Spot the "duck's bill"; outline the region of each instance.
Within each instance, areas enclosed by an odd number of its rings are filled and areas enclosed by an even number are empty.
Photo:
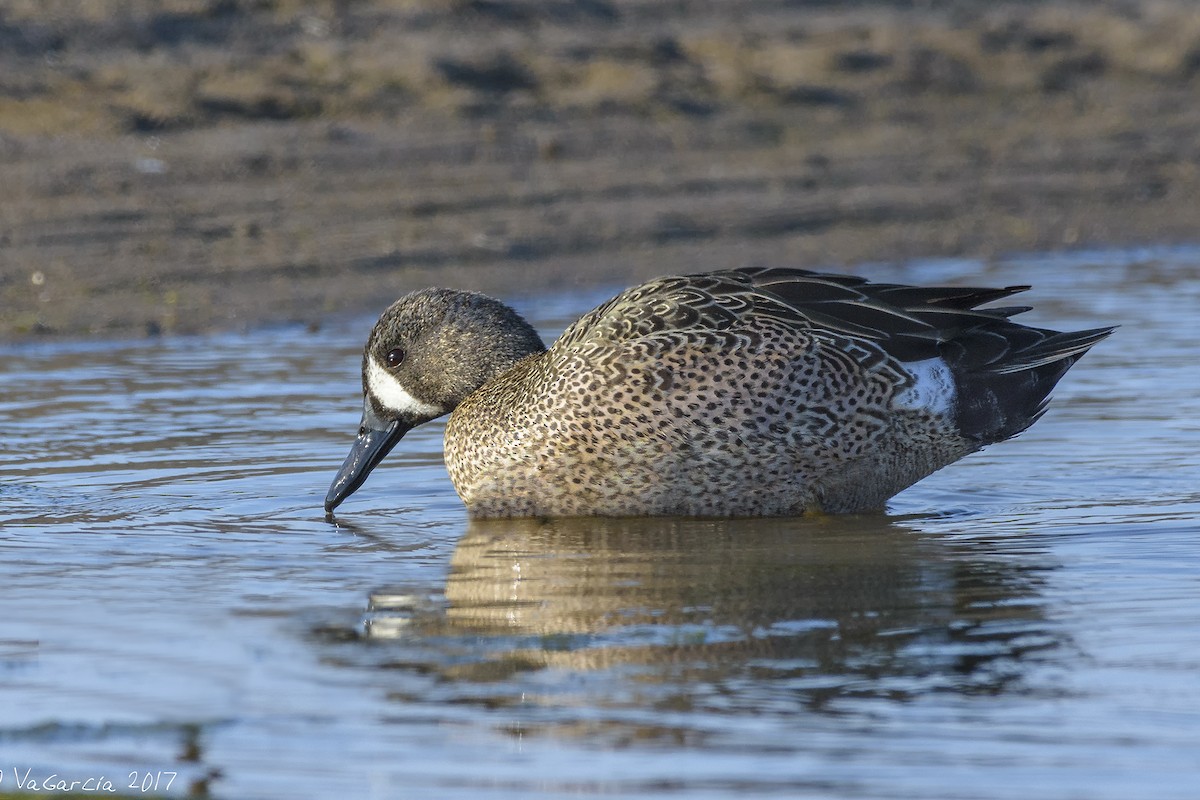
[[[384,426],[378,419],[367,420],[368,415],[364,414],[363,424],[355,441],[328,492],[324,504],[325,512],[331,512],[362,485],[370,473],[412,427],[401,421],[394,421]]]

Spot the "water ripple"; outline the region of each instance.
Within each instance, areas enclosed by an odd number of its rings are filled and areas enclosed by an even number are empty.
[[[655,520],[468,522],[441,463],[440,424],[414,431],[334,522],[325,521],[320,502],[358,424],[358,347],[371,320],[149,342],[39,343],[2,348],[0,408],[0,741],[11,763],[76,775],[139,765],[211,778],[221,796],[526,796],[578,794],[709,796],[1066,798],[1191,797],[1200,778],[1194,747],[1200,724],[1200,629],[1194,623],[1200,524],[1200,374],[1192,366],[1200,330],[1200,249],[1158,248],[976,262],[964,259],[876,267],[870,273],[894,281],[1032,284],[1030,322],[1062,327],[1123,326],[1068,374],[1045,418],[1020,438],[967,458],[898,496],[887,516],[758,521]],[[547,332],[556,332],[600,297],[522,297],[517,304]]]

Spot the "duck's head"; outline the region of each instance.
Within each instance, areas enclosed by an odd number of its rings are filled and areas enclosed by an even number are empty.
[[[362,359],[363,414],[357,438],[328,492],[324,506],[328,513],[359,488],[370,473],[411,428],[453,411],[468,395],[530,354],[544,351],[544,345],[532,327],[508,306],[482,294],[442,289],[425,289],[399,299],[382,314],[368,338]]]

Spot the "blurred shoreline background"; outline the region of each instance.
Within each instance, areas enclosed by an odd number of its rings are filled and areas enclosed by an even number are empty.
[[[317,325],[329,315],[376,312],[404,291],[434,283],[505,293],[628,282],[657,274],[759,263],[853,270],[865,263],[948,256],[986,258],[1012,252],[1197,241],[1200,192],[1200,9],[1190,0],[1080,2],[712,0],[3,0],[0,4],[0,338],[144,336],[291,322]]]

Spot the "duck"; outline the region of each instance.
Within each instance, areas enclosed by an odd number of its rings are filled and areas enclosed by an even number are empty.
[[[795,268],[749,267],[657,278],[621,292],[572,323],[548,348],[528,321],[500,300],[472,291],[432,288],[411,292],[385,309],[369,334],[362,357],[363,412],[358,434],[324,501],[327,516],[353,493],[409,430],[445,415],[444,456],[450,479],[471,518],[630,516],[751,517],[880,512],[896,493],[966,455],[1024,432],[1045,413],[1051,390],[1079,358],[1116,326],[1069,332],[1026,326],[1011,319],[1031,306],[980,307],[1031,288],[919,287]]]

